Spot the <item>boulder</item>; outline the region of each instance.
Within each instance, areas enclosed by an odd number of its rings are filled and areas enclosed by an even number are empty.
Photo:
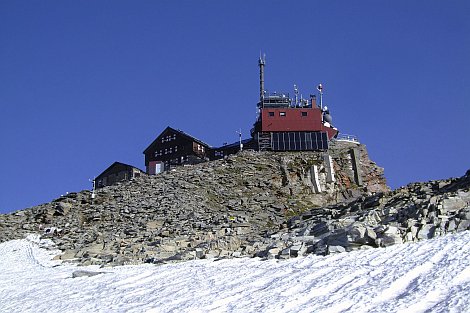
[[[375,242],[377,246],[381,247],[385,247],[397,244],[399,244],[403,243],[403,241],[399,231],[397,227],[393,226],[389,226],[385,228],[385,230],[379,235],[379,239],[378,237]]]
[[[443,199],[441,203],[442,209],[446,212],[455,212],[459,210],[468,206],[466,200],[465,202],[462,198],[456,197],[448,197],[450,198]]]
[[[420,240],[425,239],[429,239],[434,237],[435,230],[436,228],[434,225],[430,224],[424,224],[426,225],[422,225],[417,234],[416,238]]]
[[[470,220],[466,219],[468,220],[461,220],[458,225],[457,227],[457,231],[459,232],[461,231],[470,230]]]
[[[346,250],[343,246],[342,246],[328,246],[328,254],[342,253],[347,251]]]

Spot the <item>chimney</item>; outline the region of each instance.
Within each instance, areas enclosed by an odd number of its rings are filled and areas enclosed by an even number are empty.
[[[316,95],[310,95],[312,108],[317,107],[316,100]]]

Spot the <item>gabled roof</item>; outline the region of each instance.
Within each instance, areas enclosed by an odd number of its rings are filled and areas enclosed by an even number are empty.
[[[143,173],[144,173],[143,171],[138,168],[134,166],[119,162],[115,162],[112,164],[105,170],[96,177],[95,180],[97,180],[102,176],[108,171],[112,169],[113,167],[120,166],[129,168],[133,168],[138,170]]]
[[[212,147],[208,144],[184,132],[178,129],[175,129],[169,126],[163,130],[151,144],[145,149],[143,153],[145,154],[152,146],[158,142],[165,133],[169,131],[173,133],[176,133],[183,137],[189,139],[187,140],[193,141],[208,148]]]

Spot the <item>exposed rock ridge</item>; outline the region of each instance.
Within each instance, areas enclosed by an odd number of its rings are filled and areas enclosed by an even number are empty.
[[[412,187],[398,191],[394,198],[388,192],[382,169],[369,159],[365,146],[346,142],[334,142],[327,154],[319,152],[279,153],[245,151],[226,159],[177,169],[154,176],[146,176],[121,184],[100,189],[95,200],[91,204],[90,191],[73,193],[49,203],[0,217],[0,241],[19,238],[30,232],[39,232],[51,237],[64,253],[60,258],[87,264],[123,264],[217,257],[259,256],[276,257],[289,257],[305,253],[331,253],[334,246],[338,250],[350,250],[360,245],[383,246],[387,241],[383,235],[393,226],[385,217],[390,215],[389,197],[407,203],[414,200]],[[333,245],[331,241],[342,229],[351,228],[353,223],[362,223],[372,238],[376,235],[375,241],[360,239]],[[376,225],[386,225],[387,229],[381,232]],[[334,174],[332,179],[328,169],[330,164]],[[378,214],[377,222],[367,222]],[[442,196],[449,194],[441,185]],[[317,230],[326,224],[327,232]],[[376,197],[380,204],[370,205]],[[325,160],[331,156],[331,164]],[[456,230],[463,228],[457,223]],[[355,157],[359,164],[353,164]],[[357,178],[359,168],[361,177]],[[362,228],[358,231],[362,237]]]

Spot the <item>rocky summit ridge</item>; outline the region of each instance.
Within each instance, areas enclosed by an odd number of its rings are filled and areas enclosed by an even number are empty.
[[[167,262],[193,259],[253,256],[284,259],[312,253],[321,255],[420,240],[447,233],[470,229],[470,171],[462,178],[411,184],[391,192],[386,185],[382,169],[369,159],[365,146],[356,143],[335,141],[327,152],[288,152],[280,153],[244,151],[224,159],[176,169],[153,176],[144,175],[131,181],[99,189],[92,200],[90,191],[72,193],[45,204],[8,214],[0,215],[0,241],[22,238],[29,233],[38,233],[53,240],[58,248],[64,252],[56,258],[85,265],[91,264],[114,265]]]

